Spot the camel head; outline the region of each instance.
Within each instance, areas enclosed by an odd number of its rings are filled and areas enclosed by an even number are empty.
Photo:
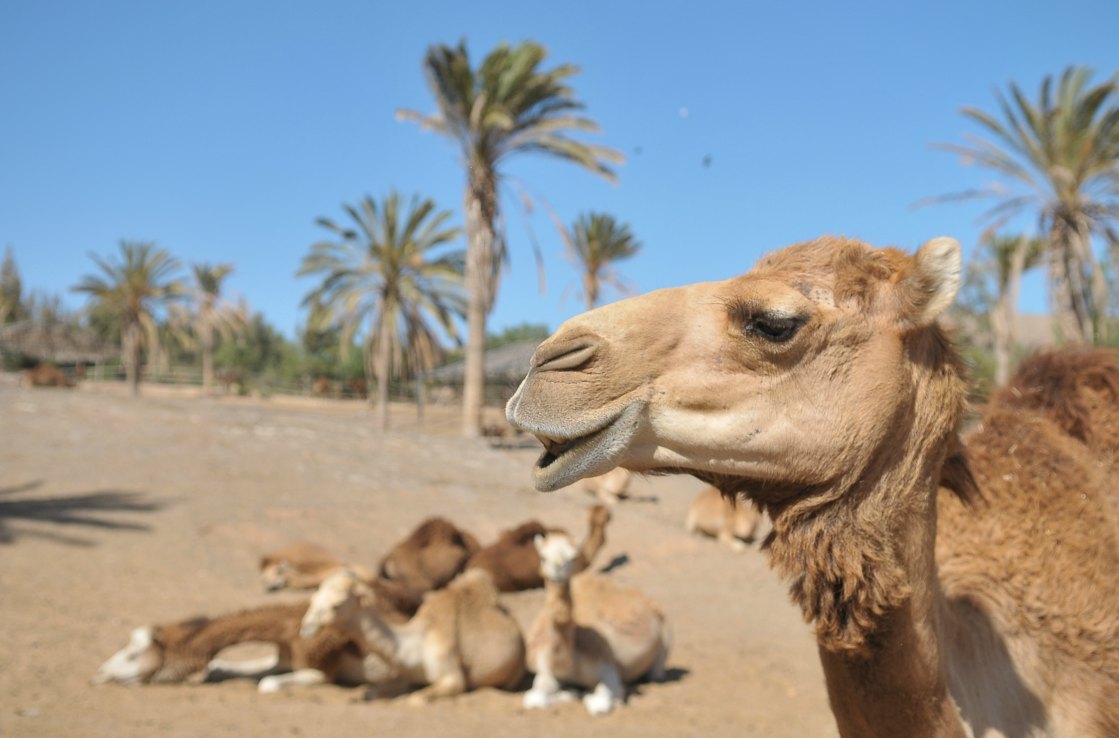
[[[157,639],[155,629],[151,627],[141,627],[132,631],[130,639],[127,645],[115,653],[101,665],[91,680],[94,685],[112,681],[130,685],[149,683],[163,664],[164,648]]]
[[[275,592],[287,588],[289,581],[289,576],[292,567],[289,561],[285,559],[274,559],[270,557],[265,557],[261,559],[260,572],[261,584],[266,592]]]
[[[545,580],[556,582],[568,581],[573,574],[578,550],[572,539],[567,535],[556,531],[543,536],[539,535],[534,537],[534,545],[540,559],[541,574]]]
[[[961,250],[955,239],[935,238],[911,255],[894,248],[877,249],[845,238],[823,238],[766,255],[750,272],[736,278],[657,291],[590,311],[565,322],[534,354],[528,374],[506,408],[511,424],[537,436],[545,448],[532,473],[536,488],[548,492],[619,466],[643,473],[690,473],[723,488],[774,501],[802,489],[827,486],[869,467],[880,449],[925,422],[924,431],[946,437],[953,432],[962,397],[936,408],[922,398],[918,374],[944,371],[932,357],[945,342],[934,322],[953,300],[960,280]],[[924,412],[945,415],[943,421],[914,416]]]
[[[329,625],[342,626],[356,622],[359,611],[364,604],[373,605],[374,593],[355,573],[348,570],[341,570],[326,578],[312,596],[301,623],[300,636],[307,640],[318,634],[321,629]]]

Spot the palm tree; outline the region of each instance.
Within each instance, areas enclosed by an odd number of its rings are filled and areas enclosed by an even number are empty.
[[[1010,376],[1011,353],[1016,345],[1015,324],[1020,292],[1021,277],[1024,273],[1040,264],[1045,254],[1044,243],[1039,239],[1020,235],[1014,236],[990,236],[984,244],[994,263],[997,292],[996,302],[991,314],[991,328],[993,336],[995,367],[995,381],[998,386],[1005,384]]]
[[[629,291],[612,264],[632,256],[638,252],[641,246],[631,232],[628,224],[618,222],[609,214],[591,212],[581,214],[573,225],[569,236],[565,233],[565,239],[582,273],[583,293],[588,311],[597,305],[602,285],[608,284],[623,292]]]
[[[103,274],[87,275],[72,290],[88,293],[101,307],[119,320],[121,329],[122,357],[131,394],[135,396],[139,394],[141,352],[146,349],[149,354],[159,348],[157,313],[161,307],[167,305],[186,294],[186,286],[176,274],[180,268],[180,262],[165,250],[159,249],[151,242],[131,242],[122,240],[120,244],[121,261],[117,262],[89,254]]]
[[[1117,240],[1113,224],[1119,214],[1119,109],[1114,103],[1119,87],[1119,73],[1103,83],[1089,87],[1090,69],[1070,66],[1060,76],[1054,96],[1052,78],[1044,78],[1036,104],[1014,83],[1009,84],[1009,97],[996,92],[1001,118],[974,108],[964,108],[962,114],[980,126],[991,138],[970,136],[966,145],[941,145],[944,149],[960,155],[964,164],[977,164],[993,171],[1005,181],[982,189],[953,194],[938,199],[998,198],[999,202],[983,215],[990,223],[987,233],[993,233],[1013,218],[1026,214],[1035,215],[1048,252],[1050,300],[1064,339],[1089,341],[1101,337],[1106,324],[1107,286],[1103,270],[1092,249],[1092,234],[1103,234],[1114,246]]]
[[[561,65],[548,70],[540,69],[548,52],[535,42],[524,42],[514,47],[499,45],[474,69],[463,41],[454,48],[443,45],[430,47],[424,59],[425,74],[439,112],[429,116],[405,109],[398,112],[398,118],[414,121],[458,143],[467,175],[464,203],[467,238],[466,277],[468,330],[465,353],[463,408],[463,433],[470,438],[480,433],[484,380],[484,351],[487,317],[495,301],[506,242],[500,227],[499,191],[503,175],[502,166],[515,156],[536,152],[572,162],[613,181],[616,176],[607,163],[621,163],[622,157],[617,151],[572,139],[571,132],[598,132],[597,124],[578,113],[584,107],[566,81],[580,71],[574,65]]]
[[[218,337],[224,340],[229,340],[243,333],[247,325],[247,311],[244,306],[235,306],[224,300],[221,295],[223,281],[233,272],[233,266],[229,264],[210,265],[204,262],[191,265],[194,282],[191,289],[192,310],[187,319],[202,354],[202,384],[204,390],[209,391],[213,383],[213,361],[215,346]]]
[[[303,299],[303,305],[312,308],[308,328],[340,327],[341,350],[345,351],[366,319],[369,323],[365,339],[366,375],[377,380],[378,421],[383,430],[388,425],[388,384],[393,367],[398,375],[410,369],[431,369],[442,355],[442,347],[429,321],[432,317],[446,333],[457,340],[454,318],[463,314],[464,302],[462,293],[463,253],[459,250],[434,255],[433,250],[458,238],[461,229],[445,225],[452,213],[437,210],[433,200],[414,197],[404,212],[398,194],[393,191],[379,204],[367,195],[357,206],[342,205],[353,225],[344,227],[325,217],[316,222],[338,239],[314,244],[297,272],[298,276],[317,275],[323,281]]]

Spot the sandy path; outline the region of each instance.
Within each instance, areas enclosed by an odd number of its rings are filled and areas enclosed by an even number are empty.
[[[683,514],[700,484],[688,478],[641,480],[637,492],[659,498],[655,503],[628,503],[617,508],[599,564],[626,557],[611,575],[647,590],[674,621],[673,681],[643,686],[622,711],[594,721],[575,703],[547,712],[523,711],[519,695],[486,690],[420,709],[389,701],[356,704],[359,691],[330,686],[277,695],[258,695],[250,683],[132,688],[86,684],[99,662],[123,644],[132,626],[215,613],[276,601],[257,587],[255,563],[262,550],[300,538],[322,542],[344,557],[372,564],[387,547],[429,514],[445,514],[487,543],[502,529],[532,517],[582,532],[588,498],[571,491],[543,495],[533,491],[527,475],[534,451],[494,449],[455,437],[458,417],[449,409],[430,408],[422,429],[410,407],[394,408],[394,431],[375,433],[368,412],[358,403],[211,399],[155,390],[135,401],[103,387],[75,391],[22,389],[8,375],[0,382],[0,736],[284,736],[623,736],[835,736],[812,637],[758,551],[736,554],[682,532]],[[543,600],[539,591],[508,596],[508,606],[526,626]]]

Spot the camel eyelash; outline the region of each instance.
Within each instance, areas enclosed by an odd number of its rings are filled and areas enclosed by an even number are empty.
[[[746,335],[759,337],[771,343],[783,343],[791,339],[807,321],[807,317],[799,314],[790,315],[767,310],[764,306],[748,301],[733,301],[728,306],[731,317]]]

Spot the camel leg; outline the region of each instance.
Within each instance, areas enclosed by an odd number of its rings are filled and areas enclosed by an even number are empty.
[[[590,715],[602,715],[611,712],[617,704],[623,703],[625,698],[625,687],[618,669],[614,664],[604,661],[599,668],[599,683],[592,692],[584,696],[583,703]]]
[[[443,644],[438,641],[442,639],[429,638],[424,656],[424,671],[431,683],[409,696],[408,703],[414,705],[422,705],[434,699],[462,694],[466,689],[465,676],[457,650],[453,643]]]
[[[546,708],[559,703],[573,700],[577,696],[574,692],[562,689],[553,672],[551,654],[546,652],[538,655],[532,686],[523,696],[523,707],[527,709],[539,709]]]
[[[663,639],[655,660],[648,673],[648,680],[659,683],[665,681],[667,677],[667,668],[666,668],[668,653],[668,645]]]
[[[290,686],[311,686],[326,683],[327,679],[325,673],[316,669],[304,668],[285,674],[270,675],[261,679],[258,685],[258,691],[262,693],[277,693]]]
[[[454,696],[464,693],[466,689],[465,678],[460,668],[439,677],[435,682],[409,695],[408,704],[415,706],[424,705],[435,699]]]
[[[277,655],[245,660],[231,660],[213,659],[207,665],[203,679],[204,682],[214,682],[237,678],[259,679],[263,677],[286,671],[291,667],[282,663],[278,653]]]

